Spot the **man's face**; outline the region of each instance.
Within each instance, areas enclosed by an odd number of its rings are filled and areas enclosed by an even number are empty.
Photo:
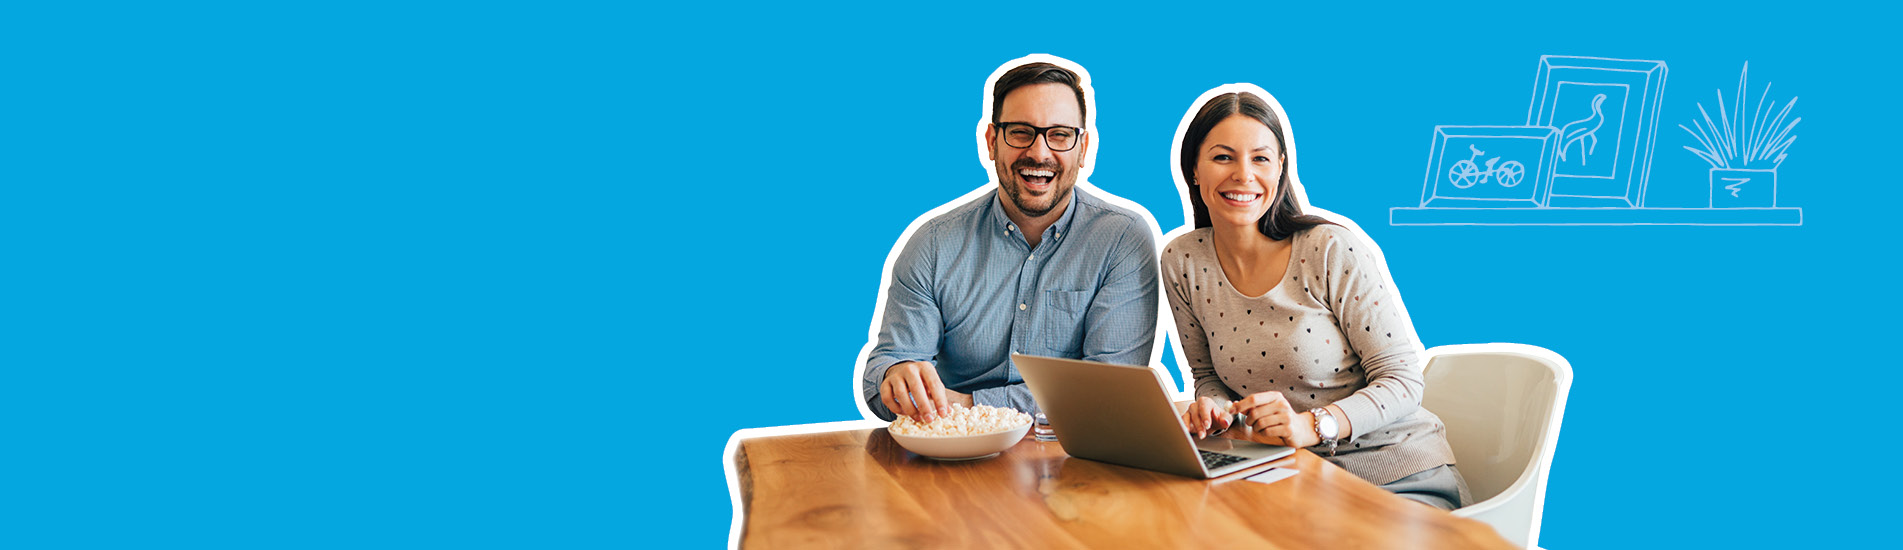
[[[1038,218],[1050,213],[1068,200],[1082,160],[1089,147],[1088,134],[1080,130],[1068,151],[1053,151],[1046,135],[1038,135],[1027,148],[1017,148],[1007,143],[1006,123],[1019,123],[1037,127],[1065,126],[1080,129],[1084,126],[1083,116],[1074,91],[1066,85],[1055,83],[1042,83],[1017,88],[1006,96],[997,117],[999,123],[990,126],[986,134],[997,178],[1007,202],[1006,206],[1027,217]]]

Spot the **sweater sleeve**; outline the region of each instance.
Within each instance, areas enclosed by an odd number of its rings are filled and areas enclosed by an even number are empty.
[[[1329,230],[1327,244],[1322,247],[1323,263],[1328,267],[1324,301],[1332,310],[1353,351],[1369,384],[1335,403],[1349,420],[1355,439],[1410,415],[1420,408],[1424,386],[1418,339],[1408,316],[1398,300],[1398,291],[1392,287],[1385,263],[1376,249],[1345,228],[1324,226]]]
[[[1193,380],[1193,390],[1196,397],[1211,397],[1221,404],[1225,404],[1237,398],[1216,373],[1208,347],[1208,341],[1194,304],[1189,276],[1193,268],[1188,252],[1184,250],[1186,238],[1180,237],[1166,247],[1161,264],[1164,289],[1173,317],[1178,340],[1177,344],[1188,364],[1180,366],[1187,368]]]

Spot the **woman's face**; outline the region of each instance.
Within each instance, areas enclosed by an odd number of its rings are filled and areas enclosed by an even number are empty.
[[[1213,225],[1231,225],[1252,227],[1268,212],[1285,159],[1273,133],[1267,126],[1248,116],[1234,115],[1218,123],[1205,138],[1198,153],[1194,181],[1207,208]]]

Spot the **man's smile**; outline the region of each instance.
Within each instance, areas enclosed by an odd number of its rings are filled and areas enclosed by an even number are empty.
[[[1053,179],[1056,175],[1055,171],[1047,169],[1027,168],[1018,170],[1019,180],[1025,184],[1027,189],[1040,192],[1048,190]]]

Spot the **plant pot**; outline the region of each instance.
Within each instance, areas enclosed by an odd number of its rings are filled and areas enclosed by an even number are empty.
[[[1776,203],[1776,169],[1736,169],[1714,168],[1710,170],[1711,208],[1763,208],[1774,207]]]

